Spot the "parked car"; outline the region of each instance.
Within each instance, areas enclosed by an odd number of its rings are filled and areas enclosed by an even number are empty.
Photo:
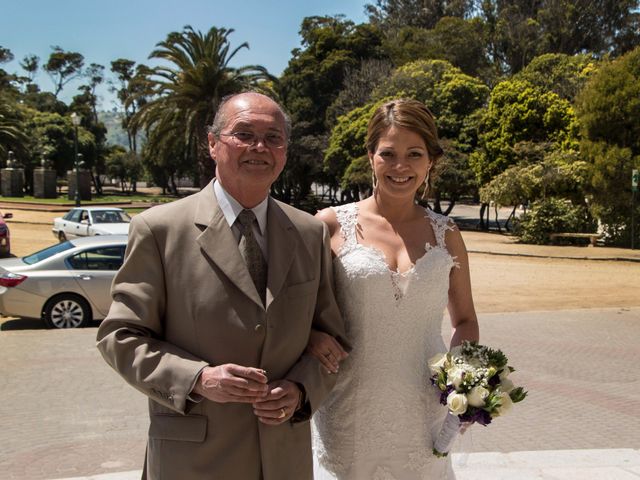
[[[131,218],[123,209],[110,207],[78,207],[72,209],[62,217],[55,217],[52,230],[55,237],[61,242],[73,238],[89,236],[102,235],[127,234],[129,225]]]
[[[8,219],[13,217],[12,213],[6,213],[4,214],[0,213],[0,256],[5,257],[10,256],[10,232],[8,226],[3,219]]]
[[[127,240],[127,235],[109,235],[81,238],[59,243],[25,257],[0,260],[0,314],[7,316],[16,316],[28,318],[41,318],[49,328],[73,328],[85,326],[92,320],[100,320],[105,317],[111,303],[110,288],[114,276],[122,264]]]

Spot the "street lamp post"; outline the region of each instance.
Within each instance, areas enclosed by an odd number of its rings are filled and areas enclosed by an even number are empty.
[[[80,125],[81,119],[79,115],[75,111],[71,115],[71,119],[74,126],[74,162],[76,182],[75,191],[75,206],[77,207],[81,206],[80,191],[80,182],[78,154],[78,126]]]

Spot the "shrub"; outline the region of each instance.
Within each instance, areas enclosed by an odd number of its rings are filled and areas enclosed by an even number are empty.
[[[514,232],[523,243],[544,244],[550,243],[549,234],[566,232],[575,233],[591,233],[596,231],[596,224],[585,206],[574,206],[569,201],[558,198],[547,198],[533,203],[532,208],[515,222]]]

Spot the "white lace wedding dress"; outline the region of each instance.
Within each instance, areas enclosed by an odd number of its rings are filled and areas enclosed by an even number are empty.
[[[333,263],[338,303],[344,316],[353,350],[341,366],[338,384],[325,404],[314,416],[314,447],[316,459],[316,479],[363,480],[440,479],[453,478],[449,459],[436,458],[432,453],[432,439],[439,429],[446,414],[446,407],[439,403],[439,395],[429,380],[428,359],[435,354],[447,350],[441,335],[441,323],[448,300],[449,274],[456,263],[447,250],[444,242],[445,232],[453,227],[448,218],[425,209],[425,228],[433,228],[437,245],[426,244],[424,254],[409,271],[401,273],[390,270],[381,251],[358,243],[356,236],[358,212],[356,203],[334,208],[345,242]]]

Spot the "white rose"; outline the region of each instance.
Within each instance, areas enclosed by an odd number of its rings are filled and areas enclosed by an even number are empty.
[[[513,403],[508,393],[504,392],[503,391],[500,395],[500,405],[497,409],[497,413],[501,416],[507,413],[512,409]]]
[[[434,375],[438,373],[443,368],[447,358],[447,354],[440,353],[435,355],[429,359],[428,364],[431,374]]]
[[[455,365],[446,371],[448,380],[447,381],[447,385],[453,385],[457,389],[459,388],[463,380],[465,373],[463,369],[459,367]]]
[[[464,394],[459,394],[455,392],[451,392],[447,398],[447,405],[449,409],[453,414],[458,415],[466,413],[468,401]]]
[[[474,407],[484,407],[486,399],[489,394],[489,390],[481,386],[476,386],[471,389],[467,396],[468,404]]]

